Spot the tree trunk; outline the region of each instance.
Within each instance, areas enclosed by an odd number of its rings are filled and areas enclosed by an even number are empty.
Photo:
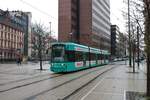
[[[39,54],[40,66],[40,70],[43,70],[42,65],[42,44],[41,35],[39,35]]]
[[[147,96],[150,96],[150,54],[147,54]]]
[[[129,41],[129,67],[132,67],[132,57],[131,50],[132,52],[131,48],[132,50],[131,45],[131,38],[130,25],[130,0],[128,0],[128,27]]]
[[[145,32],[144,41],[145,39],[146,49],[145,47],[146,51],[145,49],[147,56],[147,96],[149,96],[150,98],[150,1],[148,0],[143,0],[144,4],[144,10],[145,24]]]
[[[132,56],[133,64],[133,73],[135,73],[135,41],[133,39],[133,45],[132,43],[133,50],[132,48],[133,52],[133,58]]]
[[[139,60],[140,55],[139,42],[139,27],[137,25],[137,61],[138,59],[137,64],[139,70],[139,66],[140,58]]]

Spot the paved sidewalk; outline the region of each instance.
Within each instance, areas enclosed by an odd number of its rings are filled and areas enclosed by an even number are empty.
[[[114,69],[107,74],[103,76],[103,78],[98,82],[96,82],[95,86],[92,86],[91,90],[80,99],[83,100],[145,100],[147,99],[132,97],[134,96],[133,93],[145,93],[146,91],[146,76],[144,72],[140,70],[135,69],[137,73],[132,73],[132,68],[127,67],[127,65],[120,64],[120,66]]]
[[[14,62],[12,63],[8,63],[0,64],[0,69],[4,69],[2,70],[6,69],[17,68],[21,68],[19,67],[24,68],[28,68],[29,67],[31,69],[39,69],[40,67],[38,66],[40,66],[39,62],[34,63],[36,62],[31,62],[23,63],[20,65],[19,65]],[[43,68],[44,69],[49,69],[49,65],[50,66],[48,62],[49,61],[44,61],[42,62]]]
[[[140,70],[144,72],[146,75],[147,73],[147,71],[146,60],[142,61],[140,63]]]
[[[54,73],[50,71],[49,68],[50,65],[46,62],[43,62],[43,69],[42,71],[38,69],[40,69],[40,64],[38,63],[27,62],[29,63],[25,64],[17,65],[16,63],[8,64],[0,64],[0,78],[1,82],[0,80],[0,85],[6,83],[10,82],[24,79],[40,75],[43,75],[49,73]]]
[[[139,73],[132,73],[132,68],[127,67],[124,62],[117,62],[112,65],[116,65],[116,68],[105,74],[88,87],[90,89],[85,89],[89,91],[87,92],[82,92],[84,93],[80,99],[81,100],[147,100],[145,99],[138,99],[140,98],[134,99],[133,94],[134,93],[140,92],[141,93],[145,93],[146,91],[146,76],[145,71],[146,73],[145,66],[146,67],[144,62],[140,64],[140,69],[135,71]],[[43,69],[46,69],[43,71],[37,70],[35,70],[40,68],[39,65],[39,63],[33,63],[29,62],[28,64],[23,64],[18,66],[17,64],[0,64],[0,85],[1,85],[15,81],[22,80],[35,76],[42,75],[48,73],[53,73],[49,71],[49,64],[46,62],[43,63]]]

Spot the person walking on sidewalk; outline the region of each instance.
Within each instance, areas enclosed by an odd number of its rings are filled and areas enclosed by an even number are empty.
[[[21,53],[20,55],[17,55],[17,57],[16,61],[18,65],[21,65],[22,59]]]

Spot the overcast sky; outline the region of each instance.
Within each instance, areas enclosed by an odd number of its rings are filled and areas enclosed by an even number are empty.
[[[32,22],[38,22],[43,23],[46,27],[50,27],[49,22],[52,22],[52,26],[53,36],[56,36],[57,38],[58,32],[58,4],[58,0],[0,0],[0,9],[5,10],[21,10],[27,12],[32,12]],[[111,23],[119,26],[121,31],[124,32],[125,30],[124,26],[123,22],[124,23],[121,10],[123,9],[123,0],[110,0],[111,12]]]

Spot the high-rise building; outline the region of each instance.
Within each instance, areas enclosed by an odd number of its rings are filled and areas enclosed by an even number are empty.
[[[112,58],[117,58],[115,57],[119,58],[124,57],[126,56],[127,42],[127,37],[122,33],[120,31],[119,27],[116,25],[111,25],[111,54]]]
[[[118,26],[116,25],[111,25],[111,54],[114,58],[115,57],[118,55],[117,52],[117,47],[118,49],[117,44],[119,44],[119,35],[120,31]]]
[[[90,46],[99,48],[110,51],[110,4],[109,0],[86,0],[86,3],[85,0],[59,0],[59,33],[58,35],[59,41],[63,41],[67,42],[69,41],[78,43]]]

